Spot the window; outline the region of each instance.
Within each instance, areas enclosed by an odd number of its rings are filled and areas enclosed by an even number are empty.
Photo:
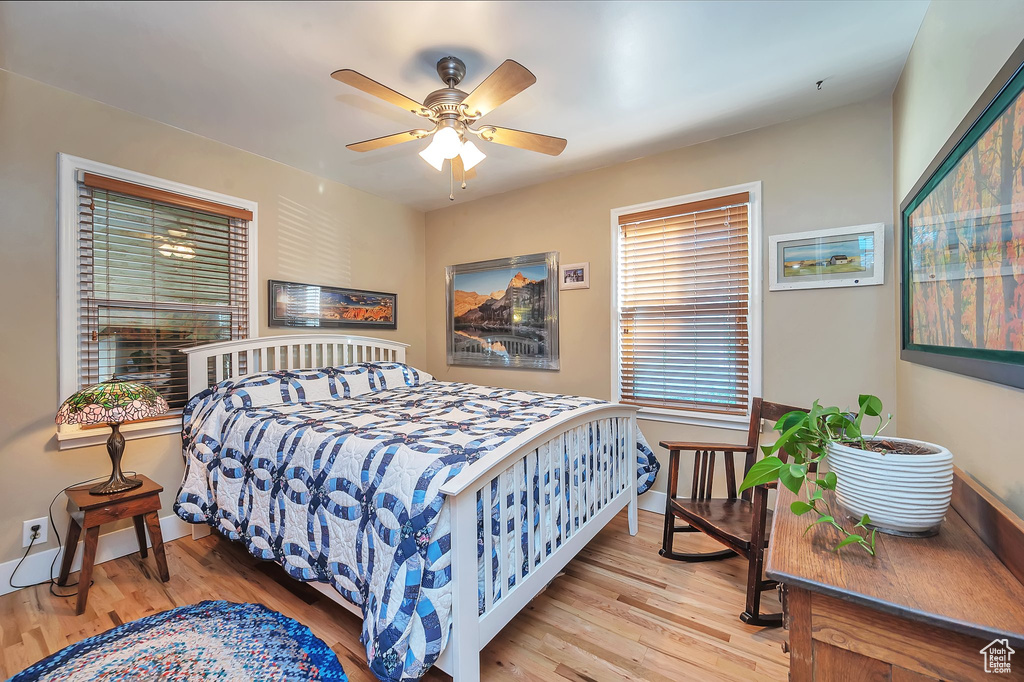
[[[760,392],[759,273],[759,235],[759,183],[613,210],[617,274],[615,339],[616,356],[615,397],[621,402],[640,406],[642,417],[741,428],[747,423],[751,397]]]
[[[200,344],[249,337],[254,320],[250,282],[255,205],[246,202],[95,164],[62,156],[61,249],[61,400],[82,387],[119,375],[151,385],[168,401],[173,413],[160,424],[139,423],[125,436],[166,432],[169,420],[177,431],[180,411],[188,400],[186,356],[179,350]],[[87,428],[60,430],[60,440],[75,440],[97,435]]]

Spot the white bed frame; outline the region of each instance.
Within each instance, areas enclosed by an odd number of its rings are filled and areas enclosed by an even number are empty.
[[[564,413],[522,433],[465,468],[439,489],[447,496],[451,514],[452,634],[436,665],[459,682],[475,682],[480,679],[479,652],[624,507],[628,507],[629,533],[637,534],[636,407],[604,403]],[[302,369],[377,361],[404,362],[407,344],[360,336],[318,334],[314,335],[288,335],[215,343],[188,349],[188,385],[191,396],[220,381],[271,370]],[[490,505],[500,507],[500,518],[507,521],[505,498],[520,499],[527,466],[531,474],[537,468],[541,485],[557,463],[553,454],[569,453],[571,461],[586,462],[587,482],[579,487],[568,486],[568,501],[549,495],[562,510],[562,518],[580,517],[558,534],[554,522],[556,509],[540,494],[540,528],[527,527],[529,548],[538,540],[541,547],[539,562],[523,570],[522,543],[508,548],[505,533],[498,538],[499,584],[505,587],[513,574],[517,584],[496,596],[491,571],[485,571],[485,612],[478,615],[477,495],[484,496]],[[349,602],[327,584],[309,583],[326,596],[362,618],[360,608]],[[596,449],[593,458],[580,456],[590,449],[590,429],[600,429],[602,447]],[[502,478],[497,499],[492,499],[491,481],[510,471],[519,475]],[[513,513],[513,538],[521,537],[521,518]],[[192,537],[203,537],[212,531],[205,525],[195,525]],[[484,533],[484,557],[491,556],[492,534]],[[532,494],[528,494],[528,518],[533,518],[537,505]],[[550,555],[543,551],[546,541],[553,545]],[[511,552],[515,563],[506,560]]]

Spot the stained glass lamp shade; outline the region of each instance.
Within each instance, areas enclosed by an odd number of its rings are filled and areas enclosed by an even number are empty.
[[[113,430],[107,442],[107,450],[112,463],[112,472],[109,480],[90,489],[91,494],[104,495],[127,491],[142,485],[141,480],[125,477],[120,467],[125,441],[119,429],[121,423],[161,415],[169,410],[167,401],[146,384],[114,378],[85,388],[70,396],[61,406],[55,420],[57,424],[77,424],[81,425],[107,423]]]

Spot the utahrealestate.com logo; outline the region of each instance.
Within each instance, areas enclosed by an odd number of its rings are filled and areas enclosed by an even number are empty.
[[[984,658],[984,669],[985,673],[1007,674],[1011,673],[1011,665],[1010,658],[1016,651],[1010,647],[1007,639],[996,639],[980,650]]]

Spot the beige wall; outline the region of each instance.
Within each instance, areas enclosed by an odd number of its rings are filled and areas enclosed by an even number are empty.
[[[439,210],[426,215],[350,188],[126,112],[0,70],[0,290],[8,292],[0,339],[0,384],[5,392],[0,413],[0,562],[19,557],[21,520],[46,515],[46,503],[64,485],[105,472],[108,465],[103,447],[57,451],[51,423],[57,404],[56,291],[56,154],[64,152],[260,202],[259,255],[260,334],[274,333],[263,318],[266,278],[279,278],[399,292],[401,328],[380,334],[412,343],[408,359],[444,379],[610,398],[611,208],[759,180],[763,182],[763,269],[767,275],[767,235],[872,222],[887,223],[886,285],[857,289],[763,293],[763,394],[770,399],[803,405],[818,397],[829,403],[850,404],[859,392],[873,392],[898,413],[898,433],[941,442],[953,448],[958,462],[1024,515],[1024,449],[1008,415],[1024,412],[1024,392],[897,360],[897,315],[882,314],[898,298],[893,257],[893,211],[1024,34],[1024,16],[1015,0],[998,0],[979,13],[973,3],[933,2],[890,104],[888,97]],[[444,265],[549,250],[559,251],[563,262],[590,261],[592,289],[560,292],[561,371],[548,372],[446,367],[444,339]],[[164,513],[168,513],[181,473],[180,444],[175,436],[130,441],[125,463],[165,484]],[[651,444],[666,438],[740,441],[741,432],[641,421]]]
[[[890,237],[892,221],[891,108],[887,97],[798,120],[431,212],[426,216],[427,370],[444,379],[609,398],[611,391],[610,326],[611,229],[609,212],[613,208],[759,180],[763,182],[763,223],[765,235],[883,221]],[[763,393],[771,400],[806,405],[816,398],[839,405],[855,404],[859,392],[875,392],[887,406],[895,405],[893,319],[888,313],[894,293],[891,263],[883,286],[783,292],[764,292],[764,354]],[[445,366],[445,265],[552,250],[560,252],[561,262],[590,261],[591,289],[560,292],[561,371],[549,372]],[[640,426],[653,445],[666,438],[742,442],[742,432],[643,421]]]
[[[1004,0],[981,3],[936,1],[930,6],[893,96],[894,163],[894,201],[896,209],[1003,64],[1024,37],[1024,8],[1018,0]],[[1024,411],[1024,391],[898,360],[896,366],[900,434],[942,443],[953,451],[957,465],[972,473],[1024,517],[1024,447],[1019,420]]]
[[[279,333],[265,327],[266,279],[274,278],[399,292],[399,331],[373,333],[411,343],[410,362],[424,364],[424,258],[423,213],[212,141],[0,70],[0,284],[4,302],[0,334],[0,385],[3,391],[0,424],[0,563],[21,556],[21,521],[47,515],[46,504],[63,486],[110,471],[104,447],[57,451],[52,420],[61,399],[57,385],[57,252],[56,201],[57,153],[66,153],[259,202],[258,267],[260,334]],[[178,436],[128,441],[124,466],[147,474],[165,486],[163,514],[169,514],[183,468]],[[61,499],[53,506],[60,512],[65,502]]]

